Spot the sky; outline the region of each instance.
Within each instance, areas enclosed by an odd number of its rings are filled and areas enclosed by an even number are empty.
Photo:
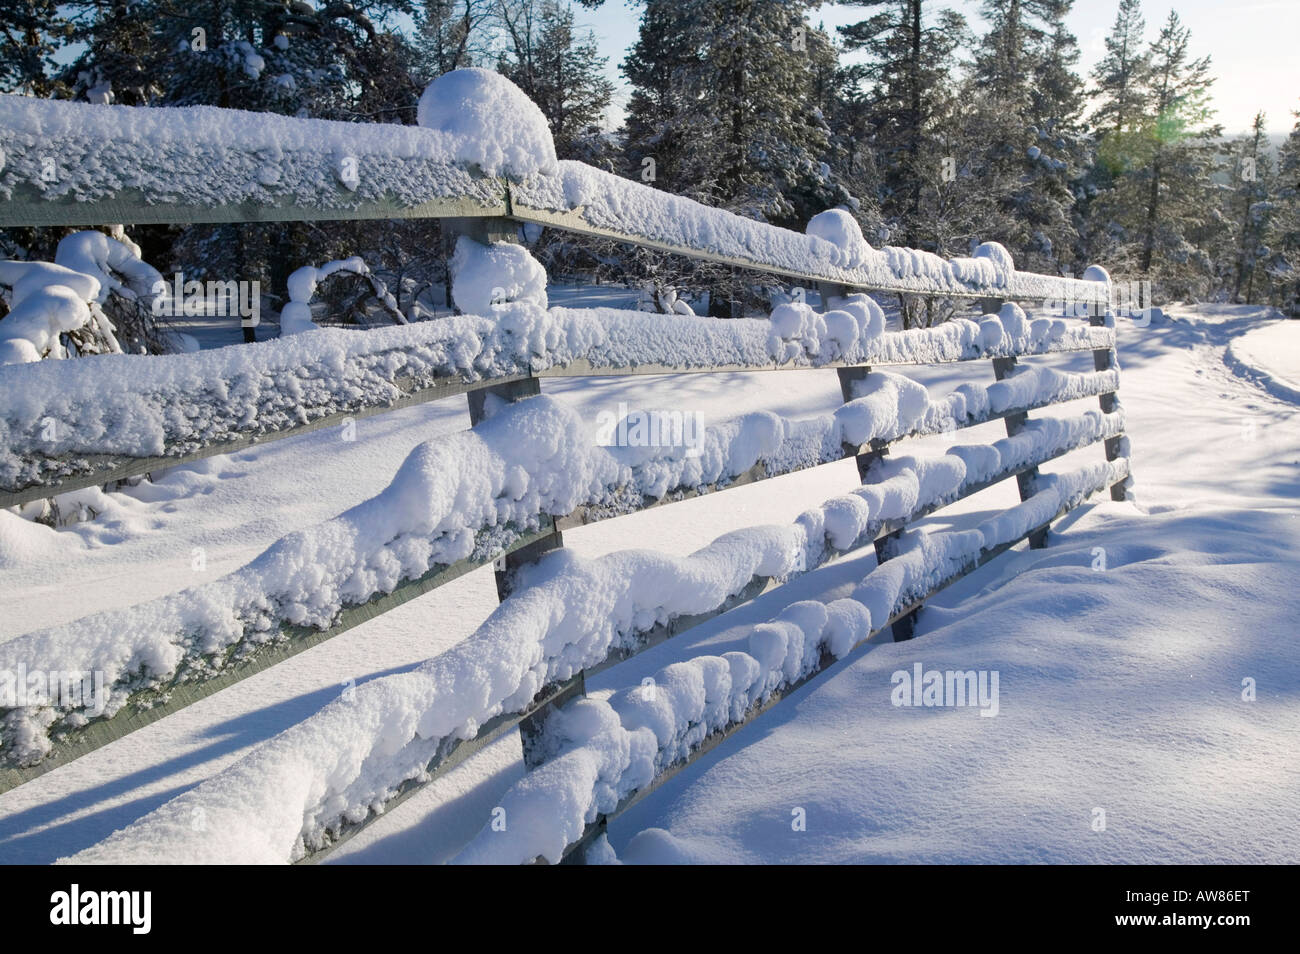
[[[1194,56],[1210,55],[1212,72],[1218,78],[1213,88],[1213,103],[1226,134],[1246,132],[1258,110],[1265,110],[1269,132],[1283,135],[1295,125],[1294,111],[1300,108],[1300,0],[1258,0],[1235,3],[1230,0],[1177,0],[1172,5],[1190,31]],[[636,41],[641,5],[625,0],[608,0],[596,11],[576,7],[579,23],[593,30],[608,61],[607,74],[620,85],[611,121],[617,126],[626,97],[626,85],[618,68],[628,48]],[[1080,70],[1085,76],[1104,53],[1104,39],[1114,21],[1119,0],[1077,0],[1067,22],[1080,43]],[[812,21],[830,28],[867,18],[871,11],[856,4],[826,4],[813,14]],[[1149,38],[1153,40],[1172,7],[1169,0],[1144,0],[1142,5]],[[936,10],[946,5],[963,13],[976,33],[984,32],[979,0],[951,0],[931,3]]]

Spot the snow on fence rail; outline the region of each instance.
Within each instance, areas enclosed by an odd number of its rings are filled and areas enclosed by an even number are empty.
[[[1024,539],[1042,546],[1050,523],[1099,489],[1123,500],[1129,470],[1111,318],[1029,320],[1013,303],[977,322],[959,318],[935,328],[885,333],[875,303],[846,297],[855,290],[1086,303],[1093,315],[1109,296],[1109,283],[1019,273],[997,245],[953,261],[909,250],[841,244],[760,224],[545,154],[524,131],[486,145],[454,124],[484,105],[452,74],[446,88],[468,100],[435,130],[328,123],[208,110],[128,110],[0,96],[0,121],[11,134],[0,170],[0,225],[444,216],[463,234],[506,237],[528,221],[817,282],[839,311],[732,320],[512,304],[493,312],[370,332],[322,331],[200,354],[147,358],[120,354],[0,368],[0,506],[8,506],[398,407],[466,393],[472,429],[416,448],[383,493],[330,521],[285,537],[247,566],[211,584],[0,643],[0,668],[106,674],[97,712],[75,695],[0,710],[1,792],[497,558],[501,605],[471,637],[413,671],[371,681],[80,856],[81,860],[128,860],[170,854],[197,862],[314,860],[483,745],[518,726],[530,772],[508,797],[520,820],[508,838],[471,841],[461,860],[558,861],[593,844],[609,819],[882,628],[907,639],[917,607],[930,595]],[[699,453],[595,446],[575,413],[539,393],[542,377],[836,368],[845,401],[834,413],[800,420],[761,412],[709,427]],[[640,549],[585,561],[564,550],[561,530],[854,456],[862,485],[782,525],[737,530],[683,560]],[[869,543],[879,562],[849,601],[793,607],[752,634],[746,651],[688,661],[663,672],[669,708],[652,713],[628,692],[599,703],[584,697],[585,678]],[[924,515],[1014,477],[1023,502],[967,532],[931,533],[909,528]],[[935,395],[908,377],[879,368],[992,359],[997,382]],[[898,442],[1003,419],[1008,437],[924,458],[887,456]],[[1072,374],[1018,365],[1027,356],[1091,350],[1095,371]],[[1101,442],[1106,461],[1059,475],[1039,476],[1039,465]],[[1093,396],[1101,408],[1065,418],[1028,419],[1030,411]],[[200,806],[210,822],[201,833],[188,822]],[[420,119],[440,115],[426,92]]]
[[[1018,271],[1000,246],[983,246],[974,257],[949,259],[906,248],[846,250],[825,239],[761,223],[572,161],[554,162],[554,152],[509,162],[498,144],[469,141],[454,130],[311,120],[211,108],[134,108],[51,101],[0,94],[0,128],[6,129],[5,160],[0,167],[0,226],[92,225],[111,221],[134,224],[440,217],[502,217],[516,222],[541,224],[813,282],[827,282],[865,289],[1105,305],[1108,289],[1104,283]]]

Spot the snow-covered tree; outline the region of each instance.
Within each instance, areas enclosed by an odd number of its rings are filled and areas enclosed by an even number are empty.
[[[1297,121],[1286,141],[1279,150],[1273,204],[1266,228],[1267,252],[1264,263],[1272,291],[1273,301],[1294,316],[1300,317],[1300,111],[1296,111]]]
[[[1072,181],[1079,176],[1086,148],[1078,126],[1083,106],[1081,84],[1072,68],[1078,59],[1077,42],[1064,23],[1073,0],[985,0],[983,14],[991,25],[978,48],[971,86],[983,96],[970,97],[978,105],[980,137],[972,162],[975,178],[994,204],[985,220],[984,236],[1008,246],[1020,267],[1052,271],[1073,258]]]
[[[629,107],[628,144],[631,157],[653,158],[656,185],[664,174],[697,197],[753,217],[799,227],[812,214],[849,197],[834,181],[827,160],[830,150],[829,130],[821,112],[812,106],[814,80],[830,47],[826,37],[809,39],[814,30],[804,17],[811,4],[797,0],[649,0],[641,24],[641,39],[623,66],[635,89]]]
[[[921,0],[876,0],[862,5],[878,11],[867,19],[838,29],[846,51],[865,53],[865,60],[846,69],[856,113],[861,116],[866,137],[861,145],[871,153],[875,177],[874,197],[893,244],[937,248],[940,243],[932,226],[937,219],[926,214],[922,201],[927,192],[939,202],[930,204],[933,209],[953,200],[949,188],[959,162],[943,129],[943,117],[953,115],[956,99],[954,78],[958,65],[958,51],[969,39],[964,18],[947,8],[931,16]]]
[[[705,129],[705,118],[695,103],[696,90],[692,78],[699,75],[705,51],[695,41],[694,18],[700,11],[700,5],[684,5],[668,0],[648,0],[640,22],[639,37],[620,66],[631,86],[623,132],[626,174],[676,194],[695,194],[686,156],[698,146]]]
[[[415,19],[416,26],[413,43],[416,53],[414,70],[421,88],[438,76],[457,68],[479,65],[488,58],[490,31],[496,0],[421,0]]]
[[[1230,283],[1232,300],[1252,303],[1267,282],[1256,282],[1257,266],[1269,256],[1265,240],[1275,205],[1270,197],[1275,187],[1272,158],[1269,154],[1264,113],[1259,112],[1254,119],[1251,132],[1234,143],[1228,160],[1232,174],[1225,219],[1231,231],[1233,252],[1224,254],[1222,264],[1230,275],[1225,277],[1225,285]]]
[[[1150,50],[1150,83],[1141,114],[1125,121],[1122,161],[1113,165],[1109,184],[1090,205],[1094,254],[1120,271],[1127,269],[1153,281],[1165,294],[1181,297],[1203,295],[1210,291],[1215,272],[1214,257],[1223,253],[1222,189],[1213,179],[1220,166],[1219,126],[1210,122],[1209,89],[1212,83],[1209,57],[1192,58],[1189,31],[1172,10]]]
[[[1105,54],[1092,71],[1097,102],[1092,118],[1102,135],[1122,138],[1145,114],[1150,78],[1150,52],[1145,37],[1145,21],[1141,12],[1141,0],[1122,0],[1115,21],[1105,40]]]

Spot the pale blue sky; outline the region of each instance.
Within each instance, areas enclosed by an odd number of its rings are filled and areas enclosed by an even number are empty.
[[[1191,31],[1194,54],[1210,54],[1216,81],[1213,101],[1226,133],[1233,134],[1247,130],[1257,110],[1266,111],[1270,133],[1289,132],[1296,120],[1292,114],[1300,105],[1300,0],[1258,0],[1235,4],[1228,0],[1148,0],[1142,2],[1150,39],[1173,7]],[[603,8],[595,11],[576,8],[579,22],[593,29],[610,60],[608,68],[611,78],[624,85],[617,67],[636,38],[641,5],[623,0],[607,0]],[[1068,21],[1081,46],[1081,68],[1085,75],[1104,52],[1103,41],[1115,18],[1119,0],[1077,0]],[[850,4],[826,4],[812,19],[830,28],[866,18],[870,11]],[[951,0],[931,4],[935,10],[947,5],[962,12],[977,32],[983,30],[978,0]],[[625,101],[625,89],[621,89],[616,101]]]

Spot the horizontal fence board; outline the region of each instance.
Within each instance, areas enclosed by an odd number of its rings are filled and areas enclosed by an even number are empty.
[[[46,498],[74,490],[97,486],[159,470],[180,466],[337,425],[348,418],[361,419],[482,389],[529,378],[528,373],[496,377],[490,381],[468,381],[458,378],[447,378],[429,387],[414,387],[410,379],[398,378],[394,384],[403,394],[395,400],[327,414],[305,423],[288,428],[266,431],[210,444],[193,451],[173,456],[131,457],[123,455],[69,454],[43,459],[84,463],[88,471],[29,485],[17,490],[0,492],[0,508]]]
[[[125,707],[112,717],[95,719],[56,744],[54,753],[28,768],[0,768],[0,794],[97,749],[238,682],[374,618],[494,560],[494,556],[482,560],[468,559],[449,565],[438,566],[418,579],[403,581],[391,592],[362,604],[344,608],[333,626],[323,630],[284,628],[288,638],[254,653],[251,657],[208,679],[182,683],[163,689],[149,690],[131,695]],[[501,552],[512,552],[548,535],[553,530],[549,525],[521,536]]]
[[[512,195],[508,217],[518,222],[545,226],[591,237],[602,238],[682,256],[691,259],[799,280],[814,286],[820,284],[841,286],[850,292],[865,291],[893,294],[978,299],[1061,301],[1102,306],[1109,300],[1110,288],[1107,283],[1028,273],[1013,273],[1005,286],[983,285],[937,288],[918,277],[873,278],[845,269],[819,271],[814,269],[793,267],[760,257],[726,254],[660,240],[627,230],[618,230],[592,223],[579,210],[557,210],[529,206]]]
[[[76,227],[89,228],[106,224],[149,225],[221,224],[242,223],[497,217],[506,212],[504,193],[496,201],[468,196],[448,196],[408,205],[389,198],[333,208],[299,204],[274,204],[249,201],[233,204],[212,206],[195,204],[150,202],[139,190],[125,188],[105,197],[81,200],[71,196],[46,199],[39,190],[21,185],[14,188],[14,197],[0,202],[0,227]]]

